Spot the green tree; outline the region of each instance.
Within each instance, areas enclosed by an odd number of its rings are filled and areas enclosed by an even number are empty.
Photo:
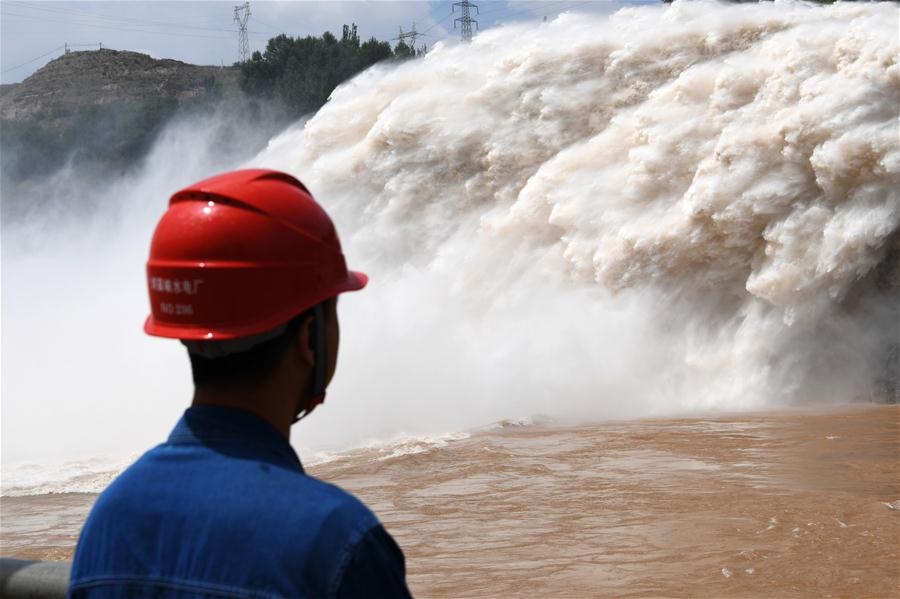
[[[254,52],[250,60],[240,64],[241,76],[241,88],[249,95],[277,101],[292,118],[316,110],[327,101],[333,91],[339,84],[375,63],[392,58],[407,58],[417,55],[413,49],[403,43],[393,51],[388,43],[372,38],[362,44],[358,35],[357,25],[343,25],[341,40],[337,39],[331,32],[324,32],[321,37],[308,36],[301,38],[280,35],[269,40],[264,52]]]
[[[401,39],[394,48],[393,52],[395,57],[400,59],[416,57],[415,49],[408,45]]]

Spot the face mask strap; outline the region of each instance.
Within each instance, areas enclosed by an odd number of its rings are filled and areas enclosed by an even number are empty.
[[[325,329],[324,305],[320,303],[312,308],[313,318],[313,348],[315,364],[314,368],[312,390],[312,396],[303,411],[294,419],[293,423],[297,423],[311,413],[316,407],[324,402],[327,372],[328,367],[327,360]]]
[[[314,336],[313,345],[315,361],[315,365],[313,383],[313,397],[324,395],[325,389],[328,365],[326,351],[325,324],[324,312],[322,302],[313,307],[313,316]]]

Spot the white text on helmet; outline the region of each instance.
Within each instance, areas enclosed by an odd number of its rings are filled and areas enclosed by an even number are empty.
[[[176,294],[182,294],[193,295],[197,293],[200,285],[204,281],[199,279],[190,280],[172,279],[157,277],[150,277],[150,288],[155,291]]]

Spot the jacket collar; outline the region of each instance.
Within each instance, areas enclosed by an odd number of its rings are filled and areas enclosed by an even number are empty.
[[[273,425],[257,415],[245,410],[220,406],[205,405],[188,407],[167,440],[169,444],[203,444],[216,451],[223,451],[227,447],[233,449],[240,446],[243,456],[271,462],[273,457],[287,466],[303,472],[303,468],[298,456],[289,443]]]

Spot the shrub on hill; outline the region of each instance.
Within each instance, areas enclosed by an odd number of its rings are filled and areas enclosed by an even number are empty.
[[[292,118],[314,111],[323,106],[336,86],[372,65],[383,60],[414,57],[418,53],[401,41],[393,50],[389,43],[372,38],[361,43],[355,24],[351,26],[344,25],[340,41],[331,32],[326,32],[320,37],[293,37],[283,34],[269,40],[264,52],[254,52],[250,60],[239,64],[241,71],[240,86],[247,94],[277,101]]]

